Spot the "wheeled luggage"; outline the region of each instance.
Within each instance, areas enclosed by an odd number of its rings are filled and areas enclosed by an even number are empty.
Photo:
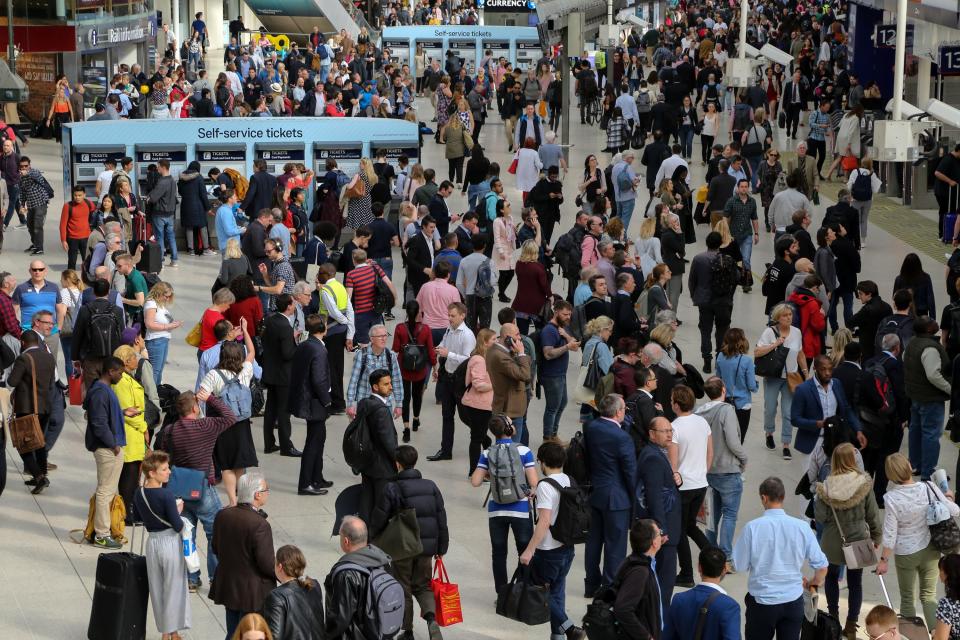
[[[140,554],[132,553],[136,527],[131,533],[131,552],[102,553],[98,558],[95,587],[87,636],[88,640],[143,640],[146,636],[147,605],[149,595],[146,558],[142,555],[145,530],[141,533]]]

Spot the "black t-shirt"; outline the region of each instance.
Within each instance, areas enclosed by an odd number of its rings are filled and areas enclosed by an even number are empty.
[[[368,225],[372,233],[367,249],[368,257],[372,259],[379,259],[391,257],[391,239],[399,235],[396,227],[382,218],[378,218]]]
[[[952,180],[960,182],[960,162],[953,155],[948,153],[942,159],[936,169],[938,171]],[[936,192],[942,195],[947,195],[950,189],[949,185],[940,180],[936,180]]]
[[[584,69],[577,74],[578,85],[580,94],[588,96],[596,92],[597,85],[595,72],[590,69]]]

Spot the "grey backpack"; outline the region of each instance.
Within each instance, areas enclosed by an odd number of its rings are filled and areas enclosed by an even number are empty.
[[[354,570],[367,576],[365,611],[358,611],[357,621],[359,628],[371,631],[376,639],[391,639],[399,633],[402,626],[405,608],[405,598],[403,586],[381,566],[368,568],[349,561],[336,566],[333,570],[332,576],[346,570]]]
[[[490,485],[491,497],[494,501],[500,504],[510,504],[526,499],[528,487],[525,480],[525,472],[517,443],[495,443],[488,449],[488,469],[491,479]]]

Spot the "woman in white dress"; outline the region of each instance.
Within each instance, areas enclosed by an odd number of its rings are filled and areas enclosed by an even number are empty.
[[[534,139],[528,137],[524,142],[522,148],[518,149],[517,156],[516,179],[518,189],[522,192],[523,198],[523,202],[526,203],[527,195],[533,188],[540,179],[540,171],[544,167],[536,148],[536,143]]]
[[[654,217],[644,219],[640,229],[640,234],[635,244],[636,259],[645,279],[651,274],[655,266],[663,262],[661,251],[660,239],[655,236],[657,221]]]

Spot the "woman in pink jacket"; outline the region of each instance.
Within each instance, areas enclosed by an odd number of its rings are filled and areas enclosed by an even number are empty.
[[[496,339],[496,333],[489,329],[481,329],[477,337],[476,345],[468,361],[466,376],[467,389],[461,400],[462,408],[470,430],[469,455],[469,471],[468,475],[472,475],[482,450],[490,445],[490,439],[487,435],[487,427],[492,414],[493,389],[486,367],[485,354]]]
[[[495,268],[499,271],[498,285],[499,295],[499,301],[507,303],[512,302],[506,295],[505,291],[513,279],[515,262],[513,256],[516,245],[516,226],[511,214],[511,203],[506,199],[497,201],[496,206],[496,217],[493,222],[494,249],[492,257]]]

